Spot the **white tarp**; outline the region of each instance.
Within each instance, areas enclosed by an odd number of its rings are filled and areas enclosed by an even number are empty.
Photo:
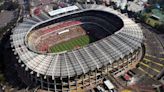
[[[62,31],[57,34],[62,34],[68,32],[69,32],[68,28],[67,30]]]
[[[107,80],[105,82],[104,80],[104,84],[109,88],[107,89],[114,89],[115,88],[113,84],[108,80]]]
[[[48,13],[50,16],[54,16],[59,14],[71,11],[79,9],[78,7],[74,5],[75,6],[71,6],[59,9],[48,12]]]

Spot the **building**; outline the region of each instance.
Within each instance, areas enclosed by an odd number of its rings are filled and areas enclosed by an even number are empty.
[[[34,17],[28,19],[24,19],[24,22],[20,23],[17,27],[15,27],[11,33],[10,38],[11,49],[13,52],[13,58],[15,57],[17,59],[12,59],[8,62],[15,63],[14,67],[18,74],[21,80],[27,85],[31,85],[38,86],[42,89],[51,90],[57,92],[65,92],[77,90],[82,90],[87,87],[93,87],[103,83],[104,75],[108,75],[110,72],[114,76],[118,76],[122,73],[130,69],[135,67],[137,63],[141,60],[144,53],[143,42],[143,36],[141,28],[139,26],[126,16],[108,7],[103,6],[99,5],[88,6],[88,9],[79,10],[61,14],[60,16],[53,17],[53,18],[47,15],[41,14]],[[83,47],[74,50],[57,53],[40,53],[34,50],[33,47],[36,44],[28,44],[29,40],[30,41],[36,40],[34,38],[30,40],[26,38],[31,34],[32,30],[51,24],[54,24],[63,21],[67,20],[77,20],[83,22],[87,22],[96,23],[109,33],[107,36],[100,39]],[[85,24],[86,29],[87,28],[92,25]],[[97,26],[91,27],[93,28]]]

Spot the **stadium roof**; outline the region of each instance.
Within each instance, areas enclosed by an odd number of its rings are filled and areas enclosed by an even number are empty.
[[[59,14],[71,11],[79,9],[78,7],[74,5],[75,6],[71,6],[59,9],[48,12],[48,13],[50,16],[54,16]]]
[[[43,23],[46,21],[42,21],[35,19],[24,19],[24,22],[22,23],[18,26],[12,31],[11,39],[12,39],[11,43],[11,47],[15,47],[13,49],[15,55],[18,55],[18,62],[22,64],[22,67],[25,67],[25,70],[31,70],[35,72],[39,76],[40,74],[46,76],[52,76],[52,80],[55,77],[68,77],[84,74],[90,71],[92,71],[96,69],[96,68],[100,68],[106,65],[111,64],[114,62],[124,58],[127,54],[128,55],[136,50],[141,47],[141,45],[143,42],[143,34],[141,28],[134,22],[126,16],[108,7],[102,6],[96,6],[97,9],[91,7],[91,9],[78,11],[76,12],[81,12],[93,10],[96,11],[96,10],[109,12],[114,14],[121,18],[124,23],[124,25],[121,30],[120,30],[114,34],[91,44],[83,48],[64,53],[50,54],[39,54],[32,51],[28,49],[27,45],[25,43],[25,36],[26,38],[28,32],[31,31],[32,27],[33,27],[41,23]],[[59,17],[54,17],[52,20],[53,20]],[[39,23],[36,21],[40,21]]]
[[[108,88],[109,89],[114,89],[115,88],[113,84],[108,80],[107,80],[103,82],[105,83],[105,84]]]

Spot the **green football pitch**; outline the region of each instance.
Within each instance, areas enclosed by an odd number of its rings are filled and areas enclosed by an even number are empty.
[[[50,48],[51,53],[53,53],[65,51],[70,51],[70,50],[84,46],[94,41],[95,40],[87,35],[83,35],[85,36],[79,36],[81,37],[74,38],[70,40],[57,44],[51,47]]]

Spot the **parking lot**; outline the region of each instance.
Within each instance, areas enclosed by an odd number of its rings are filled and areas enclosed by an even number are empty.
[[[138,64],[137,68],[130,70],[135,73],[131,76],[132,75],[128,73],[122,75],[117,78],[118,81],[125,87],[129,87],[133,89],[134,90],[139,90],[139,92],[143,91],[150,92],[154,92],[155,85],[161,85],[162,83],[157,79],[157,75],[159,75],[163,69],[164,65],[164,49],[162,43],[164,43],[164,39],[163,41],[164,36],[159,35],[156,33],[152,31],[156,31],[150,27],[146,27],[148,26],[144,24],[145,25],[141,25],[144,33],[145,39],[146,54],[145,55],[142,61]],[[128,76],[126,75],[128,74]]]

